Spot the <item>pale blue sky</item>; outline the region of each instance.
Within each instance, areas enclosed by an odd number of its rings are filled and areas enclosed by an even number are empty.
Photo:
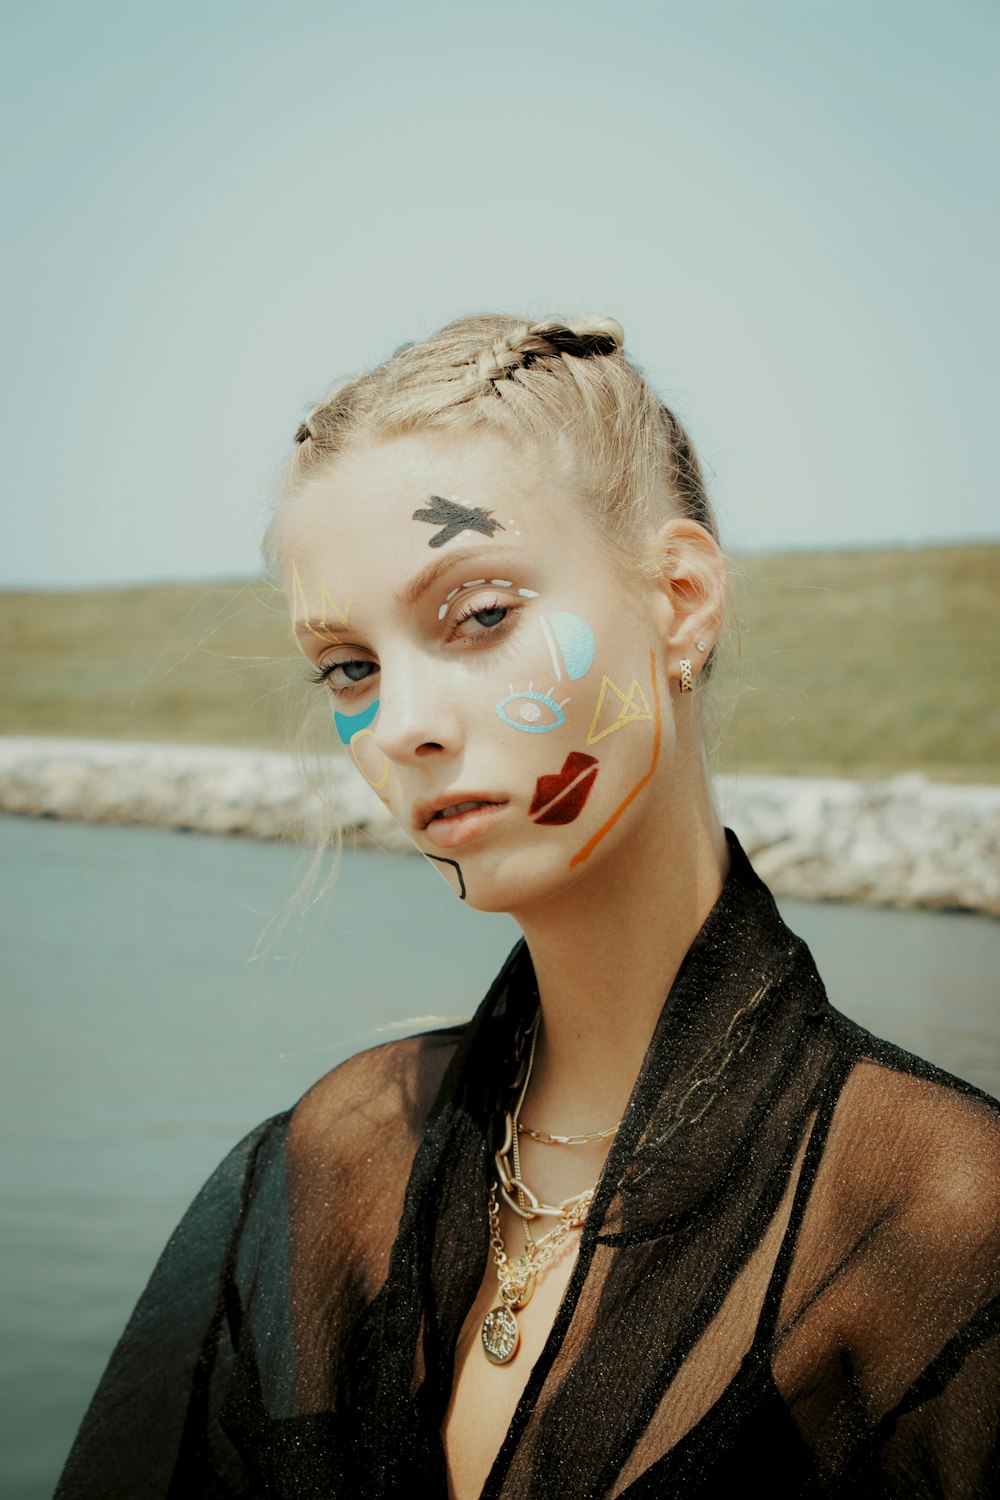
[[[688,424],[710,471],[728,545],[735,550],[996,536],[1000,530],[994,463],[998,346],[997,71],[1000,7],[988,0],[657,0],[340,4],[333,0],[173,0],[170,4],[38,1],[2,16],[8,320],[2,480],[8,514],[0,584],[67,584],[251,573],[280,462],[303,410],[331,381],[467,310],[609,311],[625,325],[629,347]]]

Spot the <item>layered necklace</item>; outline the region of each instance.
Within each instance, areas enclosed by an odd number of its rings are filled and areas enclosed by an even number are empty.
[[[504,1114],[503,1144],[495,1153],[496,1179],[490,1189],[488,1209],[491,1247],[499,1284],[499,1304],[487,1313],[480,1332],[486,1358],[493,1364],[506,1364],[515,1356],[520,1338],[516,1315],[531,1299],[538,1277],[573,1231],[582,1227],[594,1195],[594,1187],[554,1205],[544,1203],[522,1178],[518,1137],[525,1135],[545,1146],[568,1147],[584,1145],[608,1139],[616,1133],[618,1125],[591,1134],[557,1135],[534,1129],[521,1123],[520,1114],[532,1074],[541,1012],[532,1023],[530,1047],[526,1067],[515,1088],[513,1107]],[[502,1236],[500,1218],[501,1199],[519,1218],[524,1233],[524,1253],[516,1256],[508,1255]],[[538,1218],[556,1219],[554,1226],[536,1239],[532,1236],[531,1223]]]

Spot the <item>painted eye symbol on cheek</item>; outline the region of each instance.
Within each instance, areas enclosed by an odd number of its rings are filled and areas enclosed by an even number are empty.
[[[565,722],[564,706],[570,699],[565,699],[559,704],[550,695],[534,692],[530,683],[528,690],[517,692],[512,691],[496,705],[496,711],[502,722],[513,728],[530,733],[543,733],[561,727]]]

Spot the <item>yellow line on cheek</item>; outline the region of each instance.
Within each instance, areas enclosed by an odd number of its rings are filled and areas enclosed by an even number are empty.
[[[649,768],[645,774],[587,843],[573,856],[568,867],[572,868],[589,857],[597,845],[610,830],[635,798],[651,780],[658,761],[661,739],[661,724],[658,685],[656,679],[656,660],[654,652],[650,651],[650,664],[654,719],[654,740],[651,760]]]
[[[391,773],[391,763],[383,751],[383,766],[379,779],[372,779],[359,761],[355,747],[366,737],[370,737],[374,742],[374,729],[366,728],[353,735],[349,743],[350,753],[358,770],[373,789],[378,792],[387,784]]]

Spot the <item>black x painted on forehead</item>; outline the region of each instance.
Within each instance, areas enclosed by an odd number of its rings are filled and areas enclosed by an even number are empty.
[[[441,547],[465,530],[476,531],[490,538],[498,530],[505,530],[503,526],[492,518],[492,512],[482,508],[467,507],[452,499],[432,495],[430,506],[414,512],[412,518],[441,528],[429,541],[430,547]]]

